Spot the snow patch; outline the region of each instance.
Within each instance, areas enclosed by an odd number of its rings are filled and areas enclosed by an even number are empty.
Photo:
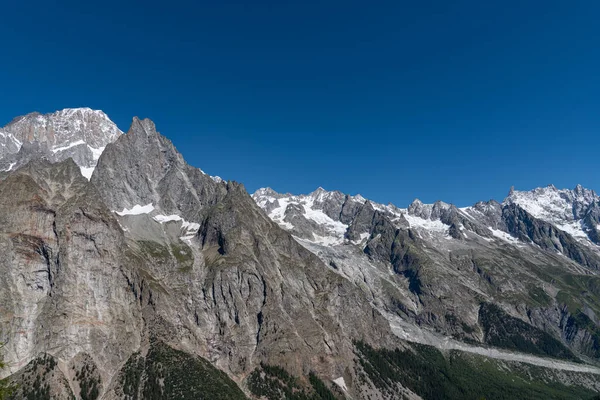
[[[363,232],[365,233],[361,233],[359,239],[357,240],[352,241],[352,242],[354,245],[358,245],[362,244],[365,240],[369,238],[370,234],[369,232]]]
[[[336,237],[332,236],[321,236],[315,233],[312,233],[314,239],[312,241],[313,243],[322,245],[326,246],[330,246],[337,245],[343,243],[343,238]]]
[[[86,144],[84,140],[77,140],[77,141],[67,144],[66,146],[56,147],[52,149],[52,152],[55,154],[62,151],[66,150],[73,147]]]
[[[96,161],[100,158],[101,155],[105,148],[106,147],[95,148],[88,145],[88,147],[92,153],[93,155],[93,160]]]
[[[405,214],[404,217],[408,221],[411,228],[422,228],[428,231],[436,232],[441,233],[446,233],[449,227],[443,223],[439,220],[433,220],[425,219],[409,214]]]
[[[320,225],[324,225],[330,230],[338,237],[343,237],[348,227],[340,221],[336,221],[331,218],[327,215],[321,210],[313,209],[313,201],[308,201],[303,207],[305,212],[304,216]]]
[[[160,223],[164,223],[174,221],[183,221],[183,217],[182,219],[179,215],[157,215],[153,217],[154,220]]]
[[[502,240],[513,243],[518,242],[518,239],[503,231],[495,229],[491,227],[488,227],[494,236]]]
[[[289,202],[288,201],[287,199],[279,199],[278,201],[279,207],[276,208],[272,210],[269,216],[270,216],[272,220],[278,223],[283,222],[283,220],[285,216],[285,211]]]
[[[7,172],[12,170],[16,164],[16,162],[14,162],[9,164],[8,168],[4,169],[5,170],[0,170],[1,171]]]
[[[153,211],[154,207],[151,202],[150,204],[144,205],[145,206],[139,205],[135,205],[130,209],[124,208],[122,212],[115,211],[118,215],[122,216],[127,215],[134,215],[147,214]]]
[[[182,222],[181,226],[182,236],[179,236],[181,240],[189,242],[195,235],[198,231],[200,227],[200,224],[192,222],[187,221],[178,215],[159,215],[154,215],[153,219],[157,222],[162,224],[170,222]]]
[[[208,174],[204,171],[202,169],[198,168],[199,171],[203,174],[207,176],[213,180],[214,181],[218,183],[224,182],[224,181],[221,177],[217,176],[212,176]]]
[[[80,167],[81,172],[84,177],[89,181],[90,180],[92,175],[95,168],[96,167]]]
[[[341,377],[334,379],[333,382],[340,387],[343,391],[347,391],[348,389],[346,385],[345,381],[343,377]]]
[[[580,221],[573,221],[560,224],[555,222],[556,227],[561,230],[567,233],[576,238],[583,239],[588,239],[588,237],[584,230],[583,221],[579,220]]]

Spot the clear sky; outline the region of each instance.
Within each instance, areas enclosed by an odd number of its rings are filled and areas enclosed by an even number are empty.
[[[35,1],[4,1],[0,26],[0,126],[19,114],[84,106],[103,110],[125,131],[134,115],[153,119],[160,131],[171,139],[189,162],[211,174],[243,182],[250,192],[265,185],[282,192],[307,193],[320,186],[404,206],[417,197],[428,203],[439,199],[462,206],[491,198],[502,200],[512,185],[521,190],[552,183],[558,187],[574,187],[577,183],[600,190],[600,2],[596,1],[289,1],[145,1],[57,2]]]

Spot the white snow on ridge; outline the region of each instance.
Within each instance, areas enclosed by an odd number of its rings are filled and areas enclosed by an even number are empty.
[[[66,146],[56,147],[52,149],[52,151],[55,155],[57,153],[68,149],[74,147],[81,145],[85,145],[87,143],[83,140],[77,140],[77,141],[67,144]]]
[[[560,223],[555,223],[556,227],[561,230],[569,234],[575,238],[588,240],[588,237],[584,230],[583,221],[570,221],[572,222]]]
[[[204,171],[202,169],[198,168],[199,171],[203,174],[211,178],[214,182],[219,183],[224,182],[224,180],[219,176],[212,176],[208,174]]]
[[[135,205],[130,209],[124,208],[122,212],[115,211],[118,215],[122,216],[129,215],[134,215],[147,214],[153,211],[154,207],[151,202],[150,204],[144,205],[145,206],[139,205]]]
[[[422,228],[428,231],[436,232],[441,233],[447,233],[449,227],[439,220],[434,220],[424,219],[407,213],[403,215],[409,223],[411,228]]]
[[[344,235],[347,229],[347,225],[332,219],[321,210],[314,208],[314,203],[315,199],[310,197],[299,197],[294,196],[290,197],[277,199],[273,198],[264,199],[259,200],[259,205],[264,208],[267,203],[277,201],[279,206],[272,210],[269,215],[271,219],[285,229],[290,230],[294,228],[292,224],[284,220],[286,210],[289,204],[295,204],[300,205],[303,209],[303,217],[314,222],[319,225],[324,227],[328,235],[323,236],[313,233],[313,242],[329,246],[343,243],[344,239]]]
[[[504,241],[513,243],[518,242],[518,239],[503,231],[489,227],[488,227],[494,236]]]
[[[278,223],[283,223],[283,220],[285,216],[285,211],[289,203],[288,199],[286,199],[282,198],[277,200],[279,205],[280,206],[274,209],[273,209],[269,215],[271,219]]]
[[[534,217],[540,219],[553,223],[560,221],[574,221],[573,209],[573,205],[575,201],[583,203],[590,203],[593,199],[591,190],[582,194],[568,189],[559,190],[552,186],[541,188],[537,188],[531,191],[515,191],[508,196],[504,203],[514,203],[518,205]]]
[[[574,190],[566,189],[560,190],[551,185],[550,186],[529,191],[515,191],[510,194],[505,201],[505,203],[513,203],[518,205],[534,217],[552,224],[561,230],[569,234],[582,243],[588,245],[592,244],[586,232],[586,228],[582,220],[578,220],[574,211],[576,206],[580,212],[593,202],[599,200],[598,196],[593,191],[585,189],[579,186]]]
[[[321,210],[313,208],[314,204],[314,200],[310,200],[303,204],[302,204],[305,212],[304,216],[320,225],[324,225],[337,236],[343,237],[348,227],[347,225],[339,221],[335,221],[327,215]]]

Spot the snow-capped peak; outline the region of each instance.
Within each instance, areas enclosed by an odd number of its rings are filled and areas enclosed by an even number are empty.
[[[18,154],[24,142],[32,143],[37,142],[42,144],[48,151],[47,158],[52,161],[61,161],[70,157],[80,166],[83,175],[89,179],[105,146],[118,138],[123,133],[108,117],[103,111],[86,108],[68,108],[48,114],[32,113],[13,119],[10,123],[0,130],[0,163],[21,166]],[[22,157],[21,162],[26,162],[26,157]]]
[[[401,209],[390,203],[386,205],[370,201],[359,194],[351,196],[338,191],[328,191],[320,187],[307,195],[280,194],[270,188],[260,188],[252,196],[256,203],[268,214],[271,219],[303,241],[327,246],[340,244],[346,242],[345,235],[350,225],[347,219],[347,213],[357,212],[364,206],[388,216],[392,223],[413,228],[447,236],[449,226],[440,220],[439,214],[444,210],[449,209],[451,205],[441,202],[426,205],[417,200],[411,205],[420,207],[420,212],[410,213],[408,209]]]
[[[578,184],[574,189],[557,189],[553,184],[528,191],[521,191],[513,190],[505,200],[503,204],[515,204],[519,206],[536,218],[543,220],[552,224],[576,238],[580,239],[587,240],[589,227],[585,226],[584,219],[590,208],[598,205],[600,198],[593,190],[587,189]]]
[[[555,220],[570,220],[579,219],[583,217],[582,213],[595,201],[600,199],[596,193],[592,190],[586,189],[579,185],[574,189],[558,189],[553,185],[534,189],[530,191],[514,191],[505,199],[504,204],[516,204],[535,217],[540,219],[552,221]]]

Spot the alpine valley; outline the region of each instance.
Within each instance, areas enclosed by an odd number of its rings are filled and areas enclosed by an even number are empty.
[[[587,188],[561,189],[549,186],[525,192],[512,189],[502,202],[491,200],[461,208],[439,201],[431,205],[415,200],[406,208],[376,203],[362,197],[320,188],[307,195],[282,194],[265,187],[249,195],[242,184],[213,177],[187,164],[170,140],[158,133],[152,120],[134,118],[129,131],[123,134],[104,112],[83,108],[17,117],[0,131],[0,339],[6,368],[1,372],[12,389],[9,399],[203,399],[594,399],[600,390],[600,196]]]

